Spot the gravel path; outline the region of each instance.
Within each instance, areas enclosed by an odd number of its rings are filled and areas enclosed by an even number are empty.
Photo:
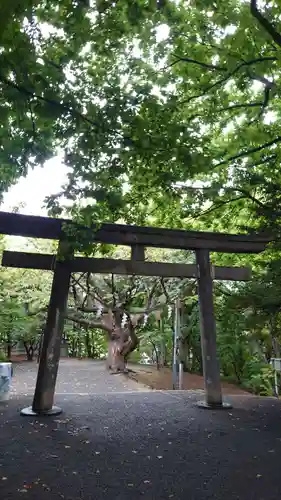
[[[86,369],[84,363],[78,364],[74,374],[74,365],[62,361],[56,401],[65,409],[63,415],[53,418],[33,419],[19,416],[19,410],[30,403],[34,368],[30,367],[27,374],[22,366],[17,369],[13,397],[8,403],[0,405],[0,500],[16,500],[24,498],[31,500],[79,499],[88,500],[188,500],[278,500],[281,496],[280,464],[281,454],[281,407],[278,400],[232,396],[235,407],[232,411],[208,411],[199,409],[194,405],[198,394],[186,392],[135,391],[131,385],[122,389],[127,383],[118,376],[111,376],[110,381],[91,365]]]
[[[56,389],[56,395],[67,394],[71,395],[79,394],[83,395],[99,393],[98,394],[133,391],[146,391],[150,390],[141,384],[127,378],[121,374],[112,375],[106,370],[104,361],[98,361],[70,359],[61,359],[59,367],[59,371]],[[13,394],[26,395],[33,395],[36,379],[38,366],[36,362],[30,363],[25,363],[17,364],[14,370],[14,374],[12,388]]]

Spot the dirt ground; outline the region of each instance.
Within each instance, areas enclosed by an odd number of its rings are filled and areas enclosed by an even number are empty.
[[[130,378],[138,382],[157,390],[172,390],[172,372],[170,368],[162,368],[161,370],[157,370],[153,365],[141,365],[133,364],[128,367],[133,371],[129,373]],[[184,373],[183,376],[183,390],[204,390],[204,380],[202,376],[196,374]],[[222,385],[223,393],[232,395],[249,394],[244,390],[232,384],[223,381]]]

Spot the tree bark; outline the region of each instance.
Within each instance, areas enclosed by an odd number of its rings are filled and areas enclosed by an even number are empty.
[[[107,367],[115,373],[124,372],[126,369],[127,361],[129,354],[133,352],[137,347],[139,342],[132,324],[130,324],[128,328],[116,327],[110,335],[108,343],[108,350]]]
[[[179,347],[179,357],[180,361],[183,365],[183,371],[186,372],[188,371],[189,367],[189,345],[186,338],[180,338]]]
[[[9,341],[7,344],[7,357],[10,361],[11,357],[12,349],[12,345]]]
[[[280,346],[279,342],[277,338],[277,325],[278,311],[277,313],[273,313],[270,318],[269,325],[270,323],[270,330],[271,342],[272,352],[271,357],[279,358],[280,356]]]
[[[115,373],[120,372],[124,372],[126,368],[126,362],[125,357],[122,353],[122,342],[119,341],[121,340],[109,339],[108,344],[108,352],[107,363],[108,369],[113,370],[111,371]]]
[[[76,323],[80,324],[89,328],[100,329],[108,333],[108,353],[106,365],[108,369],[112,370],[115,373],[124,372],[126,369],[127,359],[130,353],[134,351],[137,348],[139,341],[135,332],[135,327],[130,318],[128,319],[129,323],[126,327],[122,328],[122,318],[123,314],[121,310],[116,310],[114,311],[110,310],[105,314],[104,314],[100,320],[89,320],[80,317],[75,314],[73,314],[69,311],[66,318]]]

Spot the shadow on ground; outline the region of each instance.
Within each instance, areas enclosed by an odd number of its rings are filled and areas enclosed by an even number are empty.
[[[156,391],[143,393],[137,392],[97,395],[60,395],[55,402],[63,406],[65,413],[55,418],[33,419],[19,416],[19,410],[30,403],[30,397],[15,395],[9,403],[0,407],[0,491],[2,500],[26,498],[35,499],[135,500],[140,499],[162,500],[169,499],[203,500],[207,499],[276,500],[281,497],[280,463],[281,455],[281,421],[280,402],[270,399],[232,397],[236,409],[229,411],[216,412],[198,409],[195,405],[196,395],[185,392],[173,393]]]

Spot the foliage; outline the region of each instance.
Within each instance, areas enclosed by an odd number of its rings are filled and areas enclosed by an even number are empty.
[[[273,371],[270,365],[265,365],[263,361],[257,356],[254,356],[245,364],[243,378],[243,383],[244,387],[252,392],[265,396],[271,396],[273,393]]]
[[[65,76],[66,71],[71,75],[71,68],[88,39],[89,27],[88,17],[84,15],[85,7],[84,2],[54,1],[24,1],[11,0],[3,5],[0,27],[0,54],[1,70],[0,75],[1,97],[0,113],[2,126],[0,136],[1,147],[0,154],[1,167],[0,194],[20,176],[26,174],[28,167],[41,164],[55,152],[59,144],[58,137],[71,136],[71,130],[81,119],[81,104],[76,103],[75,91],[73,81]]]
[[[21,344],[25,348],[26,354],[28,359],[32,359],[35,352],[39,345],[42,328],[45,318],[45,313],[50,291],[51,278],[50,273],[44,273],[37,271],[21,269],[15,269],[1,268],[0,271],[0,343],[4,348],[10,358],[12,349]],[[3,249],[8,246],[8,242],[4,240],[2,244]],[[26,242],[27,250],[29,246],[28,241]],[[39,245],[42,250],[42,244]]]
[[[219,3],[204,0],[151,2],[121,0],[114,3],[99,1],[38,0],[34,2],[10,0],[3,8],[0,34],[1,62],[0,82],[1,88],[1,163],[0,192],[4,190],[31,166],[41,164],[59,148],[65,150],[65,162],[70,168],[69,180],[61,193],[72,202],[71,214],[83,222],[124,219],[128,222],[145,223],[149,217],[153,223],[180,227],[195,224],[198,216],[204,226],[216,225],[218,218],[220,227],[228,228],[233,213],[240,214],[238,227],[278,226],[279,217],[280,183],[278,164],[280,160],[280,138],[278,129],[280,64],[280,22],[277,0],[258,6],[256,0],[241,2],[226,0]],[[60,197],[49,199],[49,206],[56,214],[61,210]]]
[[[1,345],[6,347],[8,357],[10,357],[12,347],[16,345],[21,332],[24,331],[25,325],[25,316],[23,311],[15,301],[4,301],[0,303],[1,326],[0,335],[0,339]]]
[[[51,61],[52,69],[48,82],[54,94],[55,106],[44,96],[39,107],[52,111],[46,120],[48,130],[53,125],[52,145],[59,139],[66,152],[65,160],[70,169],[69,181],[61,193],[72,201],[71,215],[82,221],[122,218],[126,221],[144,223],[148,217],[155,223],[179,227],[193,224],[199,215],[203,225],[217,224],[218,217],[209,216],[215,210],[220,216],[220,228],[227,228],[233,213],[240,214],[238,226],[255,228],[269,220],[271,225],[278,220],[279,188],[280,181],[278,168],[280,141],[278,126],[279,108],[278,91],[280,72],[278,28],[280,24],[276,0],[258,10],[255,0],[240,2],[225,0],[219,4],[199,0],[172,2],[95,2],[86,10],[80,1],[78,7],[61,0],[59,9],[55,10],[53,2],[35,7],[33,20],[37,29],[42,32],[42,21],[48,16],[49,25],[60,29],[60,36],[52,34],[41,45],[41,51],[48,56],[39,73],[43,78]],[[59,199],[51,198],[48,203],[56,214],[60,210]],[[40,115],[34,114],[40,131]],[[56,69],[57,59],[64,71]],[[38,95],[32,97],[38,106]],[[143,202],[144,191],[149,202]],[[62,52],[66,61],[61,63]],[[76,31],[75,45],[72,35]]]
[[[7,355],[2,351],[0,351],[0,362],[4,362],[8,361]]]
[[[94,329],[89,329],[81,327],[77,327],[77,325],[70,324],[68,323],[65,329],[65,335],[67,340],[68,348],[68,352],[70,357],[76,357],[81,358],[86,357],[94,359],[105,359],[107,352],[107,346],[106,339],[104,335],[100,330]]]
[[[273,380],[273,374],[269,362],[272,357],[280,357],[280,302],[279,297],[280,275],[280,259],[273,261],[247,284],[241,284],[234,288],[218,287],[216,294],[216,306],[218,322],[218,347],[220,355],[222,374],[235,380],[254,392],[266,395],[272,394]]]

